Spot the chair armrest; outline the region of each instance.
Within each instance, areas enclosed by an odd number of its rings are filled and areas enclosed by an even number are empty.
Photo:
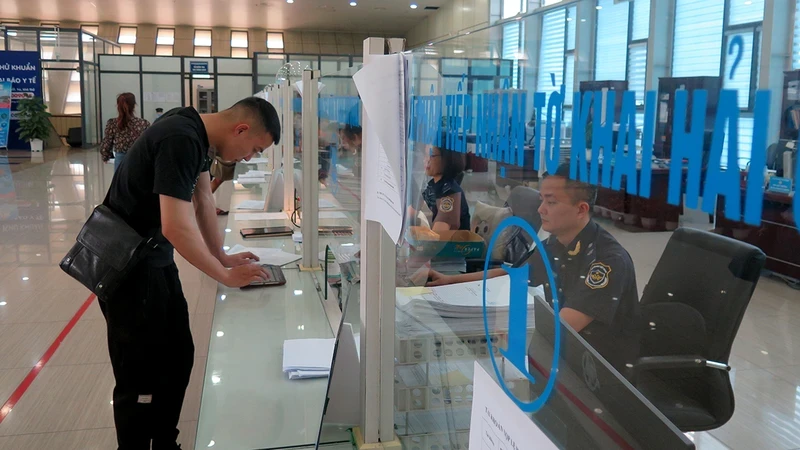
[[[669,369],[698,368],[706,367],[719,370],[730,371],[731,367],[725,363],[710,361],[705,358],[695,355],[670,355],[668,356],[651,356],[638,358],[629,369],[631,373],[631,379],[635,381],[640,373],[653,370]]]

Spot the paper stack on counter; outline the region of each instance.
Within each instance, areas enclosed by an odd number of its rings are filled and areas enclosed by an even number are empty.
[[[249,165],[260,164],[267,164],[268,162],[268,158],[264,157],[259,157],[261,158],[253,158],[249,161],[244,161],[245,164],[251,164]]]
[[[335,342],[335,338],[328,339],[308,339],[286,340],[283,347],[283,372],[288,376],[290,380],[312,378],[321,378],[328,377],[331,369]]]
[[[243,184],[259,184],[266,183],[266,176],[271,174],[269,171],[251,170],[246,173],[240,174],[237,179],[238,183]]]
[[[281,249],[273,248],[245,247],[239,244],[237,244],[228,251],[228,254],[233,254],[245,252],[250,252],[256,255],[259,259],[258,263],[281,266],[297,261],[301,259],[301,255],[285,252]]]
[[[455,327],[461,330],[483,330],[483,281],[479,281],[434,287],[410,287],[397,289],[397,308],[404,314],[397,314],[397,326],[402,329],[409,325],[413,328],[413,322],[425,322],[431,319],[440,319],[446,321],[451,328]],[[507,275],[487,280],[486,289],[486,313],[489,323],[502,327],[507,327],[509,312],[510,279]],[[529,305],[534,304],[534,296],[529,289],[527,300]],[[531,321],[534,307],[528,307],[529,315]]]

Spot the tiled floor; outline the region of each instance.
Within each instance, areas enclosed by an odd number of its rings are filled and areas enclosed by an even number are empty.
[[[10,155],[16,201],[24,219],[13,224],[25,226],[12,230],[0,219],[4,232],[0,236],[0,402],[7,400],[81,307],[90,294],[58,270],[57,263],[70,246],[89,211],[102,199],[111,177],[112,165],[103,165],[95,151],[46,151],[41,161],[31,161],[28,153]],[[690,435],[700,449],[800,449],[800,293],[775,280],[762,277],[739,332],[731,359],[737,406],[733,420],[718,430]],[[0,425],[0,450],[102,450],[115,448],[111,401],[113,382],[105,338],[105,323],[96,304],[91,304],[15,407]],[[188,302],[196,348],[195,365],[180,424],[183,449],[193,449],[217,283],[180,261],[181,276]],[[640,290],[649,278],[670,235],[666,233],[628,233],[610,227],[634,258]],[[0,218],[10,203],[0,197]]]

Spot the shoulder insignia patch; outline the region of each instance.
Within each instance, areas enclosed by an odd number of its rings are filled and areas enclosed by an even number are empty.
[[[452,197],[448,196],[449,197],[445,197],[441,198],[441,202],[440,203],[439,208],[441,212],[449,212],[453,211],[454,207],[454,200]]]
[[[601,262],[596,262],[591,264],[586,278],[585,283],[590,289],[601,289],[606,287],[609,282],[609,275],[612,270],[611,267]]]

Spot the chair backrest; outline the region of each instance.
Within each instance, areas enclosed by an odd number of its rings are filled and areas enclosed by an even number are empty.
[[[516,186],[511,192],[507,202],[508,207],[510,207],[514,216],[520,217],[530,224],[537,233],[541,227],[541,218],[537,210],[541,204],[540,194],[538,190],[525,186]]]
[[[642,306],[664,302],[677,302],[690,306],[699,312],[705,321],[706,341],[704,345],[707,351],[706,358],[727,363],[733,342],[757,283],[766,258],[761,250],[749,244],[709,232],[686,228],[679,228],[672,235],[644,291],[641,301]]]

